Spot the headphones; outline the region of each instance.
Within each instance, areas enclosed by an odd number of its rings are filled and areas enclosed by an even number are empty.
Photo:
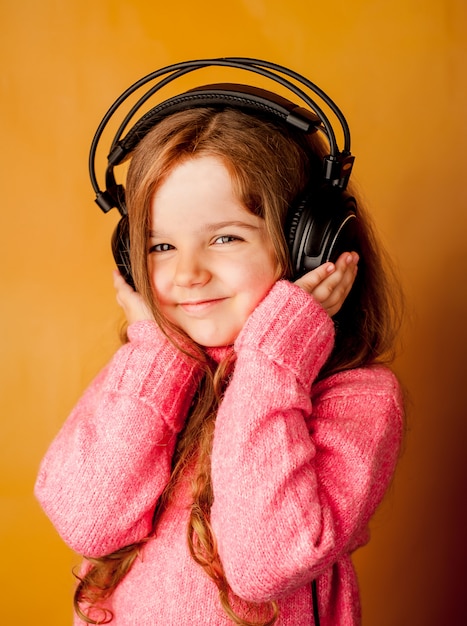
[[[323,158],[322,180],[319,191],[306,193],[289,207],[285,228],[285,235],[289,249],[294,279],[328,261],[335,261],[342,252],[357,249],[357,213],[356,200],[345,191],[352,169],[354,159],[350,151],[350,134],[347,122],[339,108],[318,86],[294,71],[273,63],[252,58],[230,57],[188,61],[166,66],[147,75],[129,87],[111,106],[99,125],[92,142],[89,157],[89,174],[98,205],[105,214],[116,206],[121,216],[112,237],[112,251],[118,268],[128,283],[134,287],[131,271],[129,228],[124,187],[116,182],[114,168],[124,161],[148,132],[160,121],[173,113],[197,107],[236,108],[249,114],[270,118],[280,125],[289,125],[305,134],[321,132],[325,135],[330,153]],[[224,83],[197,87],[158,103],[146,113],[125,133],[130,121],[142,106],[162,88],[184,75],[210,66],[229,67],[260,75],[284,87],[305,104],[306,108],[267,90],[240,84]],[[152,83],[125,115],[112,141],[108,155],[104,190],[100,190],[95,171],[96,152],[104,130],[111,119],[129,97],[143,89],[148,83]],[[328,117],[309,92],[325,104],[339,122],[343,136],[343,149],[339,150],[335,132]]]

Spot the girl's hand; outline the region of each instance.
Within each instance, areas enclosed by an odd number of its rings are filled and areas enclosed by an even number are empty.
[[[328,262],[309,272],[296,281],[295,283],[313,296],[323,307],[332,318],[340,309],[354,282],[357,271],[357,266],[359,258],[357,253],[353,252],[348,252],[341,255],[335,263]]]
[[[152,313],[149,307],[143,299],[140,294],[135,291],[124,279],[121,275],[118,270],[114,270],[113,277],[114,287],[116,291],[116,300],[123,310],[129,325],[137,321],[148,320],[153,320],[154,318]]]

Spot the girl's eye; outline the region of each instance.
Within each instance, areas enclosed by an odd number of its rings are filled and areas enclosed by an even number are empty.
[[[223,235],[218,237],[214,240],[214,244],[224,244],[239,240],[239,238],[234,236],[227,235]]]
[[[157,244],[150,247],[149,250],[150,253],[155,252],[164,252],[173,249],[173,246],[169,244],[163,243],[159,244]]]

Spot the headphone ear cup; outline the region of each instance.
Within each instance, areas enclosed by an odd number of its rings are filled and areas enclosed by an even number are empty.
[[[112,235],[111,244],[113,256],[119,271],[128,284],[135,290],[135,286],[131,271],[130,252],[130,246],[129,225],[128,216],[124,215],[119,221]]]
[[[356,202],[354,198],[337,190],[328,190],[324,189],[315,194],[311,193],[297,202],[290,211],[286,229],[286,236],[290,254],[293,278],[296,279],[327,261],[335,262],[342,253],[348,251],[358,251],[357,215]]]

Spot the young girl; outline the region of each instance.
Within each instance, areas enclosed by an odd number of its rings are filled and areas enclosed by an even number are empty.
[[[314,624],[348,626],[360,624],[358,589],[350,554],[368,541],[368,522],[391,481],[401,441],[402,405],[398,383],[386,365],[394,340],[393,298],[372,229],[359,205],[358,255],[351,251],[292,282],[284,231],[287,209],[305,188],[319,185],[324,147],[316,133],[306,137],[278,122],[229,107],[219,109],[207,107],[173,113],[154,126],[134,149],[126,181],[134,291],[117,271],[114,277],[117,299],[127,316],[127,341],[89,387],[47,452],[36,485],[37,497],[66,543],[85,556],[75,596],[75,625],[112,623],[117,626],[246,625],[308,626]]]

